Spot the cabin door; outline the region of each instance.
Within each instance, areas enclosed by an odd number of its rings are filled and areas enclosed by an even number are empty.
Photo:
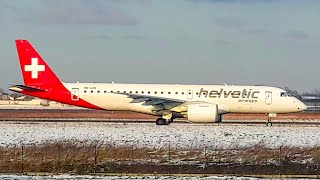
[[[265,103],[268,105],[272,104],[272,93],[273,92],[267,91],[265,93]]]
[[[71,100],[74,101],[78,101],[79,99],[79,88],[72,88],[71,96]]]

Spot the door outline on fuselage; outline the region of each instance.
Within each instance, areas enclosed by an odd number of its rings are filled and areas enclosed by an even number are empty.
[[[72,88],[71,95],[71,100],[74,101],[78,101],[79,99],[79,88]]]
[[[189,89],[187,91],[187,98],[188,100],[192,100],[193,96],[193,90]]]
[[[270,91],[266,91],[265,94],[265,102],[267,105],[271,105],[272,103],[272,92]]]

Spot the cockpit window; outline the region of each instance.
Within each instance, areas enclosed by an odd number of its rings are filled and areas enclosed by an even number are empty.
[[[280,95],[282,97],[287,97],[287,96],[286,92],[281,92]]]
[[[280,97],[293,97],[293,95],[289,94],[291,93],[285,92],[281,92],[280,95]]]

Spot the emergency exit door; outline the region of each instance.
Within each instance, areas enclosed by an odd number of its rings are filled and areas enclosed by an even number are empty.
[[[190,100],[193,98],[193,91],[192,90],[188,90],[187,93],[187,99]]]

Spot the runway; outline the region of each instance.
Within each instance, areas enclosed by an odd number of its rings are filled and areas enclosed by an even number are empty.
[[[100,123],[111,124],[109,123],[131,124],[155,124],[155,120],[151,119],[149,120],[139,119],[135,120],[131,119],[60,119],[38,118],[36,119],[4,119],[0,120],[0,121],[7,122],[17,122],[24,123],[22,122],[28,123],[26,122],[34,123],[38,122],[59,123],[74,123],[78,122],[79,123],[83,122]],[[266,126],[266,122],[265,121],[247,120],[226,120],[220,123],[203,123],[199,124],[191,123],[185,120],[176,120],[170,125],[175,124],[186,124],[192,126],[192,125],[205,126],[230,126],[234,125],[255,126]],[[272,121],[272,125],[275,126],[313,126],[317,127],[320,126],[320,121],[299,121],[295,120],[291,122],[289,119],[288,121]]]
[[[0,109],[0,121],[19,122],[93,122],[100,123],[98,122],[111,123],[154,123],[157,117],[138,113],[123,111],[100,111],[84,109],[51,109],[45,107],[41,109]],[[320,125],[320,113],[294,113],[292,114],[280,114],[272,120],[274,126],[316,126]],[[223,116],[223,123],[215,123],[201,124],[204,125],[222,126],[229,125],[258,125],[265,126],[267,119],[267,114],[227,114]],[[173,124],[192,124],[183,119],[176,119]]]

